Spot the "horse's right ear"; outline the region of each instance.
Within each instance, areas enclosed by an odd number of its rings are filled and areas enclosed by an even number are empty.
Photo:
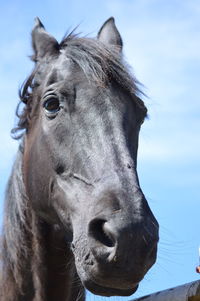
[[[35,21],[35,25],[32,31],[32,44],[34,52],[33,59],[35,61],[37,61],[45,57],[46,56],[52,55],[58,52],[59,50],[59,45],[57,41],[54,37],[47,33],[44,27],[39,18],[36,18]]]

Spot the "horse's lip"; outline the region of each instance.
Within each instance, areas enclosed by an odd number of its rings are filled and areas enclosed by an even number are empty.
[[[90,279],[90,280],[85,281],[84,284],[85,288],[89,290],[90,292],[94,294],[103,296],[107,297],[116,296],[129,296],[136,292],[136,291],[138,288],[139,284],[133,284],[133,287],[129,289],[124,289],[114,288],[104,287],[98,284]]]

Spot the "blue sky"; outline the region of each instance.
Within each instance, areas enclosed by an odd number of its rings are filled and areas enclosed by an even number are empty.
[[[115,17],[116,23],[124,41],[124,56],[133,69],[135,75],[145,85],[144,90],[149,97],[145,99],[150,118],[146,120],[141,130],[138,167],[141,186],[160,224],[160,242],[157,262],[142,282],[138,291],[133,297],[137,297],[163,289],[199,279],[199,275],[195,273],[195,267],[198,263],[198,247],[200,243],[200,99],[198,88],[200,83],[200,0],[136,0],[68,1],[64,0],[6,1],[1,1],[1,13],[0,24],[1,40],[0,55],[1,59],[0,72],[1,105],[0,116],[0,131],[1,135],[0,154],[0,207],[2,208],[5,186],[14,158],[18,143],[10,138],[10,131],[14,124],[15,118],[14,112],[18,101],[18,89],[32,69],[32,65],[27,56],[31,54],[30,34],[35,16],[39,16],[49,32],[59,40],[65,34],[66,30],[80,24],[79,31],[94,37],[104,21],[111,16]],[[99,301],[108,299],[88,294],[87,300]],[[130,300],[131,298],[121,298],[113,297],[108,300]]]

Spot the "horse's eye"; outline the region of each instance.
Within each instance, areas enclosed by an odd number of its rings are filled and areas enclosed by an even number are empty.
[[[60,109],[60,104],[59,99],[55,98],[51,98],[47,99],[44,103],[44,105],[43,105],[45,109],[47,112],[48,113],[52,114],[57,113]]]

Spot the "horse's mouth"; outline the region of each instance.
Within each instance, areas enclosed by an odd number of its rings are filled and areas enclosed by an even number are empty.
[[[115,288],[104,287],[98,284],[91,280],[86,280],[88,281],[84,282],[84,286],[92,293],[98,295],[109,297],[114,296],[129,296],[136,292],[136,289],[137,291],[139,285],[137,284],[133,285],[133,287],[129,289],[125,289]]]
[[[81,281],[85,288],[89,290],[90,292],[94,294],[108,297],[115,296],[129,296],[135,293],[138,288],[140,282],[143,278],[143,275],[136,274],[131,269],[131,271],[122,267],[121,268],[114,266],[110,266],[109,263],[100,264],[96,262],[91,253],[88,253],[92,256],[87,258],[87,262],[84,263],[78,259],[81,258],[75,253],[76,264],[76,268]],[[79,248],[75,248],[76,252]]]

